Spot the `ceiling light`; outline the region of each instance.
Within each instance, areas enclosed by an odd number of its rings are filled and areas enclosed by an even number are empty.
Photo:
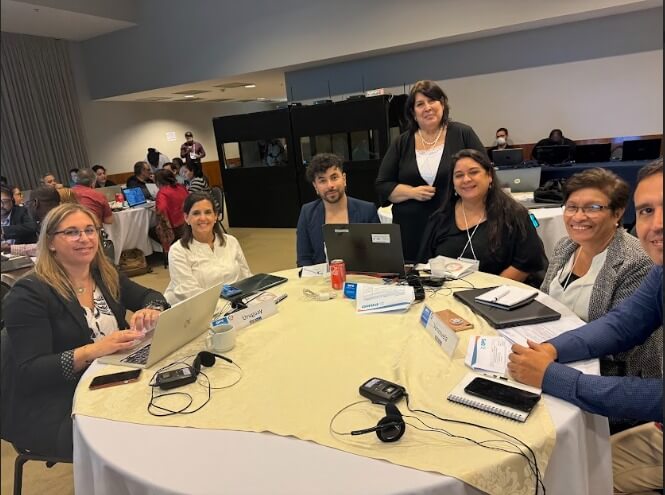
[[[184,98],[194,98],[194,96],[192,95],[184,95]]]
[[[247,84],[243,86],[245,87],[243,88],[251,89],[256,87],[256,85],[254,84]]]
[[[267,101],[268,99],[263,97],[259,97],[258,96],[257,101]]]

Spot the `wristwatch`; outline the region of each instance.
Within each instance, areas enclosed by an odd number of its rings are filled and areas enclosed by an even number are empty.
[[[151,309],[155,310],[162,311],[169,309],[170,309],[171,305],[168,302],[164,301],[157,300],[153,300],[148,303],[144,308],[145,309]]]

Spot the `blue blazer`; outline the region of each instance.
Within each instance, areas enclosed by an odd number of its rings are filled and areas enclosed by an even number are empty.
[[[297,266],[308,266],[321,263],[326,261],[322,228],[325,222],[325,210],[322,200],[318,199],[302,206],[297,227]],[[372,203],[347,196],[349,223],[380,223],[376,206]]]

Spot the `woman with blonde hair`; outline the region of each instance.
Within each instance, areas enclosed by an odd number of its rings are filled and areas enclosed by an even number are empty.
[[[100,231],[95,214],[80,204],[63,204],[51,210],[43,221],[38,246],[38,256],[34,271],[19,280],[6,297],[4,314],[7,334],[3,355],[8,357],[9,363],[3,363],[2,386],[3,400],[12,406],[3,411],[3,437],[19,448],[42,454],[72,458],[72,429],[71,412],[73,395],[82,372],[97,358],[130,348],[148,331],[154,328],[160,311],[169,306],[160,293],[138,285],[119,273],[100,249]],[[128,323],[125,317],[127,308],[134,312]]]
[[[57,189],[56,189],[60,197],[60,203],[63,204],[67,203],[78,204],[79,202],[71,188],[62,187]]]

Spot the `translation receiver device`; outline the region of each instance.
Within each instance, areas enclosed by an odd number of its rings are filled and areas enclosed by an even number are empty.
[[[374,403],[385,404],[389,402],[393,403],[398,401],[404,396],[406,392],[405,388],[389,381],[374,377],[362,384],[359,389],[359,394],[369,399]]]

